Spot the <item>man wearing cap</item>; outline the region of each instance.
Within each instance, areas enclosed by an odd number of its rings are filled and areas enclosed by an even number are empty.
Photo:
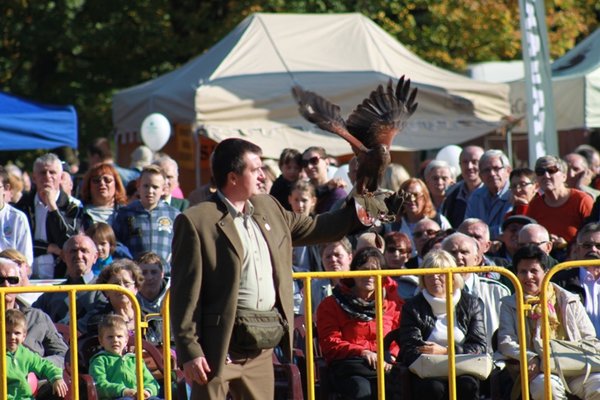
[[[513,207],[510,201],[509,180],[509,176],[512,169],[508,159],[502,151],[493,149],[485,152],[481,157],[479,164],[479,173],[484,186],[475,190],[472,194],[468,201],[465,214],[465,218],[479,218],[488,224],[492,240],[496,240],[499,236],[501,232],[501,227],[505,214]]]
[[[500,250],[494,255],[506,259],[508,263],[512,263],[512,257],[519,247],[518,236],[519,232],[522,228],[524,226],[528,224],[537,223],[534,219],[523,215],[514,215],[505,219],[502,224],[502,232],[499,238],[502,243]]]
[[[580,296],[588,314],[594,325],[598,337],[600,338],[600,266],[587,267],[573,268],[559,271],[551,280],[564,288]],[[588,223],[578,232],[575,253],[578,260],[600,260],[600,223]]]
[[[583,225],[584,221],[591,213],[593,205],[593,201],[591,197],[582,191],[566,187],[566,164],[558,158],[553,156],[544,156],[537,159],[535,166],[536,179],[543,194],[539,196],[534,197],[527,211],[527,215],[534,219],[548,230],[555,249],[555,254],[560,260],[566,258],[566,252],[558,257],[556,251],[566,249],[568,243],[574,240],[578,229]]]
[[[63,278],[66,268],[60,259],[62,247],[68,238],[76,233],[81,223],[81,207],[70,200],[68,195],[61,190],[60,185],[62,177],[62,162],[54,153],[48,153],[35,160],[33,170],[33,180],[36,188],[23,196],[15,206],[27,215],[34,244],[34,261],[32,266],[34,278]]]

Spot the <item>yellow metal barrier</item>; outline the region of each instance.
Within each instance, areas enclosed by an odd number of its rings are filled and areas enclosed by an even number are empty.
[[[141,327],[147,327],[141,319],[141,310],[138,302],[134,294],[129,290],[118,285],[108,284],[88,284],[84,285],[31,286],[21,287],[0,287],[0,308],[1,312],[0,325],[0,352],[1,356],[0,367],[2,372],[2,376],[0,380],[0,398],[5,399],[7,398],[6,362],[6,336],[5,315],[6,309],[5,294],[12,293],[66,292],[69,296],[70,310],[70,321],[77,321],[76,312],[77,308],[76,301],[76,296],[77,292],[91,291],[104,291],[111,290],[119,292],[126,295],[131,301],[133,305],[135,316],[135,327],[134,331],[136,364],[137,390],[137,399],[143,400],[144,396],[142,358],[142,346]],[[71,385],[71,395],[73,399],[79,399],[78,361],[77,354],[78,347],[77,326],[76,322],[70,324],[71,333],[70,337],[71,345],[71,370],[72,374]],[[165,377],[165,385],[170,382],[170,375]],[[165,390],[165,393],[169,393],[170,398],[170,390]],[[165,388],[170,388],[170,385]]]
[[[520,351],[520,365],[527,365],[524,311],[532,306],[523,303],[523,290],[516,276],[510,271],[503,267],[456,267],[452,268],[440,268],[389,270],[350,271],[344,272],[309,272],[293,273],[293,279],[300,279],[304,281],[306,337],[306,350],[307,392],[309,400],[315,400],[315,388],[313,336],[313,313],[311,300],[312,296],[312,279],[348,278],[376,276],[376,296],[377,346],[378,350],[377,357],[378,394],[380,399],[385,399],[385,383],[383,347],[383,336],[382,277],[387,276],[418,275],[439,274],[446,275],[447,297],[446,301],[448,320],[448,343],[454,343],[454,318],[452,296],[452,275],[456,273],[462,274],[470,273],[496,272],[508,277],[515,288],[517,311],[517,320]],[[449,368],[449,373],[448,377],[450,398],[456,400],[456,393],[455,380],[456,376],[455,365],[455,351],[454,346],[448,346]],[[522,399],[529,400],[529,388],[526,368],[520,368]]]
[[[550,283],[550,281],[555,274],[563,270],[578,267],[600,266],[600,260],[579,260],[561,263],[549,269],[545,275],[542,284],[540,300],[542,315],[542,339],[543,363],[545,394],[545,399],[551,399],[551,387],[550,354],[549,336],[550,332],[548,316],[548,309],[547,288]]]
[[[458,267],[449,268],[356,271],[340,272],[312,272],[294,273],[292,278],[304,280],[306,335],[306,349],[307,393],[310,400],[315,399],[315,380],[313,342],[313,328],[312,291],[311,279],[326,279],[376,276],[376,308],[378,361],[377,368],[379,399],[385,399],[385,385],[383,337],[383,317],[382,278],[386,276],[446,274],[447,290],[448,339],[451,344],[454,340],[454,318],[452,298],[452,275],[456,273],[471,273],[496,272],[508,277],[515,287],[516,295],[518,332],[520,348],[520,365],[527,365],[524,313],[531,305],[523,303],[523,290],[516,276],[504,267]],[[76,320],[76,293],[82,291],[115,290],[128,296],[134,306],[136,323],[135,330],[136,371],[138,390],[138,399],[143,399],[142,351],[141,329],[148,324],[141,320],[141,309],[134,294],[119,285],[59,285],[52,286],[0,287],[0,309],[4,317],[6,307],[4,295],[8,293],[67,292],[69,296],[71,320]],[[165,400],[172,400],[172,375],[170,321],[169,305],[170,301],[170,291],[166,292],[162,307],[163,325],[163,348]],[[455,350],[453,346],[448,346],[449,366],[449,390],[451,399],[456,399],[455,372]],[[563,264],[552,269],[546,276],[543,283],[545,288],[553,274],[560,270],[576,266],[600,265],[600,261],[577,261]],[[77,351],[77,324],[70,324],[71,334],[71,367],[74,372],[78,370]],[[521,387],[523,400],[529,400],[529,390],[526,368],[521,368]],[[6,354],[5,318],[0,318],[0,354]],[[72,379],[71,392],[74,399],[79,399],[79,379]],[[6,373],[0,380],[0,398],[7,398]],[[544,305],[542,312],[544,322],[543,329],[548,330],[547,310]],[[549,345],[546,339],[544,343],[545,365],[548,365]],[[6,357],[0,357],[0,371],[6,371]],[[546,367],[545,373],[550,374]]]

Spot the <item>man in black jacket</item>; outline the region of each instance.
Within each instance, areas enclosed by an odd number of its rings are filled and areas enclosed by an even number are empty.
[[[30,192],[25,194],[15,206],[27,215],[34,245],[33,278],[63,278],[65,270],[64,264],[57,266],[60,261],[60,256],[62,247],[68,238],[77,232],[80,222],[81,210],[79,206],[71,201],[68,195],[60,189],[62,174],[62,163],[56,154],[48,153],[35,160],[33,171],[33,181],[36,187]]]

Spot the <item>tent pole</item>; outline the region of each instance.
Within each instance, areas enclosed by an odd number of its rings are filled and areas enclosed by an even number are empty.
[[[512,134],[512,125],[508,125],[506,129],[507,152],[507,155],[511,165],[514,167],[513,159],[513,155]]]
[[[195,163],[196,175],[195,173],[196,188],[201,188],[201,142],[200,133],[203,128],[201,127],[196,130],[194,137],[195,143],[196,141]]]

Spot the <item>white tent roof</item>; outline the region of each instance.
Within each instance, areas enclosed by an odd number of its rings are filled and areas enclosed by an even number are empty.
[[[594,32],[567,53],[552,64],[553,90],[556,124],[557,130],[566,130],[580,128],[600,128],[600,28]],[[526,105],[525,84],[523,79],[510,83],[510,95],[512,111],[515,116],[524,115]],[[526,123],[520,125],[518,130],[527,130]]]
[[[228,137],[244,137],[261,146],[267,156],[278,157],[283,147],[295,147],[301,150],[311,145],[322,145],[332,155],[350,153],[350,146],[336,136],[317,130],[300,117],[290,92],[291,86],[296,83],[321,94],[342,107],[343,113],[347,115],[379,84],[406,74],[419,89],[419,107],[403,133],[398,135],[394,144],[395,149],[433,149],[464,142],[500,127],[502,118],[510,114],[507,85],[479,82],[428,64],[412,53],[369,19],[359,14],[259,14],[248,17],[223,39],[205,53],[176,70],[153,80],[117,93],[113,99],[113,120],[117,133],[137,132],[144,117],[153,112],[161,112],[174,123],[191,123],[203,129],[208,136],[218,141]]]

